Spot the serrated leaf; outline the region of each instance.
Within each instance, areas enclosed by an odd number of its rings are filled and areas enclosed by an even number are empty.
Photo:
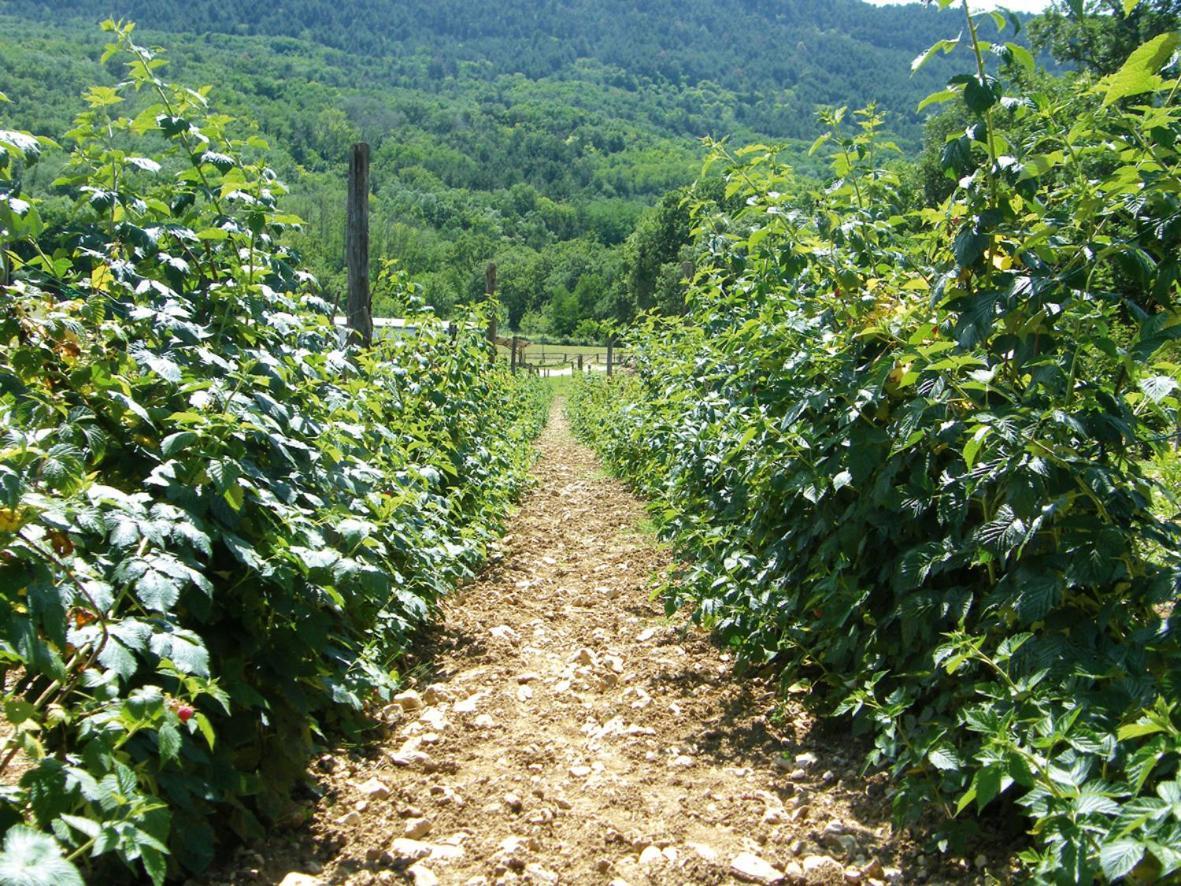
[[[934,57],[941,52],[946,55],[955,49],[958,45],[960,41],[960,36],[953,40],[945,39],[938,41],[914,59],[911,64],[911,70],[912,74],[917,72],[923,67]]]
[[[60,847],[52,837],[22,825],[15,825],[6,832],[0,856],[0,882],[6,886],[86,886],[77,869],[63,858]]]
[[[934,105],[943,103],[957,98],[960,94],[958,90],[948,89],[935,92],[928,95],[920,101],[916,108],[916,112],[921,112],[927,108]]]
[[[181,672],[204,677],[209,676],[209,655],[200,636],[191,631],[170,626],[151,637],[150,645],[152,652],[162,658],[170,660]]]
[[[166,458],[170,458],[197,442],[200,436],[196,433],[191,431],[183,431],[167,435],[161,443],[161,453]]]
[[[1113,881],[1125,876],[1133,870],[1143,857],[1145,852],[1145,847],[1137,841],[1132,839],[1121,839],[1103,845],[1100,850],[1100,861],[1104,874],[1108,879]]]
[[[1140,380],[1139,386],[1142,392],[1154,403],[1158,403],[1167,397],[1180,387],[1176,379],[1163,375],[1159,375]]]
[[[152,173],[159,172],[161,168],[160,164],[150,158],[140,157],[128,157],[124,159],[124,163],[138,169]]]
[[[96,838],[101,830],[101,825],[99,822],[80,816],[64,814],[58,818],[71,827],[90,838]]]
[[[984,425],[976,429],[965,445],[962,452],[963,457],[966,464],[969,469],[973,467],[980,449],[984,441],[991,431],[991,427]]]
[[[166,762],[177,758],[182,744],[182,737],[175,725],[171,723],[165,723],[159,730],[157,734],[157,744],[161,759]]]
[[[962,762],[954,750],[949,747],[942,747],[931,750],[928,754],[928,760],[938,769],[942,771],[958,771],[962,766]]]
[[[176,580],[163,572],[153,568],[148,568],[138,580],[135,587],[136,596],[146,608],[159,612],[169,612],[180,597],[180,585]]]
[[[1155,90],[1163,83],[1157,72],[1168,62],[1181,42],[1181,35],[1176,32],[1168,32],[1155,37],[1135,50],[1128,58],[1120,70],[1100,81],[1096,87],[1104,91],[1103,107],[1107,107],[1116,101]]]
[[[1036,63],[1034,58],[1027,48],[1017,43],[1010,42],[1005,44],[1012,57],[1027,73],[1031,74],[1035,72],[1036,68]]]

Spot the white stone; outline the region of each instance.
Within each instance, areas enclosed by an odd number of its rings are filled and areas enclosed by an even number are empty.
[[[453,710],[457,713],[462,714],[472,713],[476,710],[478,705],[487,694],[486,690],[474,694],[458,702],[453,706]]]
[[[747,852],[742,852],[731,861],[730,872],[736,878],[746,882],[766,884],[774,884],[782,882],[784,874],[762,858]]]
[[[506,625],[500,625],[491,629],[489,633],[493,638],[507,642],[513,645],[517,645],[520,641],[520,635],[510,627]]]
[[[687,848],[694,852],[697,856],[706,861],[712,863],[718,860],[719,854],[717,850],[712,847],[705,844],[697,843],[688,843]]]
[[[425,836],[430,832],[432,825],[431,819],[426,818],[411,818],[405,821],[404,830],[404,836],[413,839],[417,839]]]
[[[393,701],[399,705],[405,711],[410,712],[420,710],[424,705],[422,698],[418,692],[414,690],[407,690],[394,696]]]
[[[371,799],[376,800],[387,799],[390,795],[390,790],[384,783],[377,779],[373,778],[357,786],[358,791],[365,796]]]
[[[432,871],[421,864],[414,864],[406,871],[412,878],[415,886],[437,886],[439,879]]]
[[[823,872],[827,870],[832,873],[837,873],[843,875],[844,869],[842,865],[830,856],[819,856],[813,855],[805,857],[803,861],[803,869],[806,875]]]
[[[788,817],[785,809],[781,807],[767,807],[762,817],[762,823],[770,825],[775,825],[784,823]]]
[[[316,877],[300,872],[290,872],[280,881],[279,886],[323,886],[324,881]]]
[[[430,763],[431,759],[429,755],[424,752],[417,750],[403,751],[390,754],[390,759],[396,766],[406,767],[417,764],[424,765]]]
[[[444,731],[448,726],[445,711],[438,707],[431,707],[424,710],[420,715],[419,719],[432,729],[438,732]]]
[[[489,714],[481,714],[474,717],[473,724],[480,729],[490,729],[496,726],[495,720]]]
[[[434,705],[454,700],[456,693],[451,688],[443,684],[432,684],[423,692],[423,700],[428,704]]]
[[[795,756],[794,760],[796,767],[809,768],[817,763],[818,759],[814,753],[806,752]]]
[[[555,884],[559,882],[559,875],[544,868],[539,863],[530,863],[525,868],[525,873],[534,881],[538,883],[551,884]]]
[[[658,847],[649,844],[640,854],[639,859],[639,863],[644,866],[649,866],[655,864],[661,864],[665,862],[666,858]]]
[[[432,848],[430,844],[418,840],[407,838],[397,838],[392,841],[390,852],[396,858],[404,862],[415,862],[428,857],[432,854]]]

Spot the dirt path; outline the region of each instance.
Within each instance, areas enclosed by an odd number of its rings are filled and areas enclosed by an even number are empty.
[[[809,720],[800,710],[777,708],[773,694],[757,680],[734,680],[730,658],[682,620],[669,621],[650,596],[650,577],[667,563],[667,556],[643,530],[643,505],[600,471],[591,452],[572,441],[559,405],[541,439],[536,486],[516,517],[500,558],[479,581],[450,599],[416,690],[405,693],[386,712],[390,725],[388,744],[359,753],[337,752],[318,762],[323,791],[311,824],[284,845],[245,855],[246,879],[295,884],[330,883],[717,883],[734,881],[875,882],[972,879],[967,868],[934,868],[935,859],[890,831],[882,782],[857,775],[857,752],[840,738],[811,736]]]

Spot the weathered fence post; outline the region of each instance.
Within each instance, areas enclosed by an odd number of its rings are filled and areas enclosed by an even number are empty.
[[[606,374],[609,376],[613,374],[613,339],[609,337],[607,343],[606,366]]]
[[[577,367],[580,374],[583,372],[583,355],[579,354],[577,357]]]
[[[513,334],[511,341],[510,369],[513,374],[516,374],[518,366],[518,336]]]
[[[373,334],[372,307],[369,286],[369,217],[368,206],[369,184],[369,145],[365,143],[354,144],[350,155],[347,206],[347,231],[346,244],[348,275],[347,323],[352,343],[371,347]]]
[[[485,294],[489,309],[488,330],[488,339],[492,346],[492,362],[495,363],[497,356],[496,346],[497,342],[497,317],[496,308],[494,304],[496,285],[496,263],[489,263],[486,268],[485,277]]]

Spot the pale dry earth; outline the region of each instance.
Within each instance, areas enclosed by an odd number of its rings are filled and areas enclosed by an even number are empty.
[[[1012,877],[1003,851],[976,853],[971,860],[946,860],[923,840],[891,829],[886,776],[859,773],[864,748],[839,733],[821,734],[800,704],[781,703],[764,681],[735,678],[732,659],[683,618],[668,619],[652,595],[653,579],[668,566],[669,556],[644,529],[644,505],[600,469],[591,452],[571,439],[561,407],[555,407],[539,446],[535,483],[486,573],[446,602],[438,627],[418,655],[417,685],[382,712],[387,738],[368,747],[327,753],[312,767],[321,795],[306,826],[240,853],[221,882],[282,882],[286,885],[396,883],[665,884],[747,882],[994,882]]]

